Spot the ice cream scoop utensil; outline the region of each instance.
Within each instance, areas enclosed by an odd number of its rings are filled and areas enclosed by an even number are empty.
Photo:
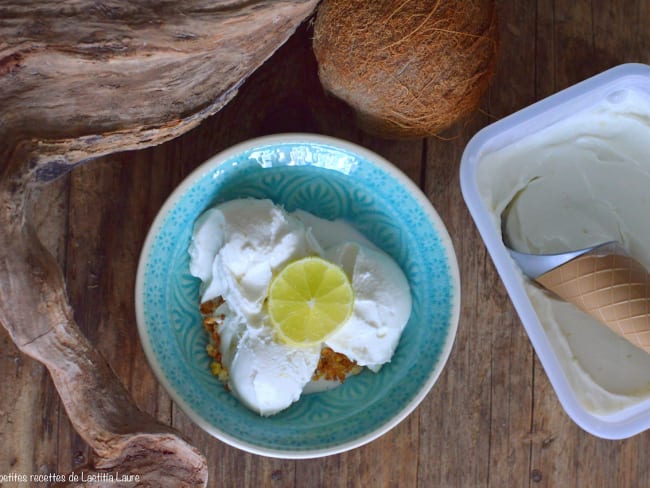
[[[510,250],[510,254],[526,275],[562,299],[575,305],[580,309],[606,325],[614,332],[645,351],[650,353],[650,275],[642,264],[625,253],[616,242],[610,242],[567,253],[548,255],[533,255]]]

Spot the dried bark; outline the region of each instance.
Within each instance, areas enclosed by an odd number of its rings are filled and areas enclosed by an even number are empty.
[[[206,459],[175,431],[138,409],[105,360],[80,331],[74,319],[59,266],[38,239],[30,223],[29,200],[32,190],[68,171],[73,165],[105,154],[157,144],[181,134],[226,105],[249,74],[259,67],[315,8],[316,0],[241,1],[106,1],[77,0],[64,2],[2,2],[0,13],[0,321],[20,350],[44,364],[48,369],[74,427],[97,455],[92,465],[82,470],[87,474],[113,471],[138,474],[140,486],[205,486],[207,479]],[[121,484],[107,481],[106,486],[116,487]]]

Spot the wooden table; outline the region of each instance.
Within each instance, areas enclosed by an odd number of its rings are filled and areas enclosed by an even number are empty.
[[[461,154],[470,137],[481,127],[554,92],[612,66],[631,61],[650,63],[650,1],[499,1],[501,50],[498,71],[479,113],[434,139],[393,142],[370,137],[356,129],[347,109],[321,92],[310,47],[310,26],[304,26],[243,87],[237,97],[223,110],[183,137],[149,150],[119,154],[75,169],[71,174],[48,186],[37,203],[41,234],[62,265],[79,325],[107,359],[141,408],[183,432],[208,457],[211,487],[433,487],[544,487],[650,487],[650,434],[645,433],[623,441],[603,441],[582,431],[565,415],[534,352],[461,198],[458,173]],[[392,431],[368,445],[343,454],[315,460],[284,461],[247,454],[217,441],[196,427],[171,400],[155,379],[142,352],[135,326],[133,292],[138,256],[148,228],[167,195],[192,169],[213,154],[237,142],[259,135],[289,131],[314,132],[335,136],[361,144],[387,157],[421,186],[449,228],[460,264],[463,297],[459,328],[452,354],[440,379],[416,411]],[[20,354],[2,330],[0,416],[0,473],[64,473],[86,462],[90,452],[71,427],[47,373],[41,365]]]

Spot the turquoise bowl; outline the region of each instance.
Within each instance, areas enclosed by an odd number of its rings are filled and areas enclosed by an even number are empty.
[[[450,353],[458,325],[460,297],[459,273],[455,254],[446,228],[427,198],[405,175],[384,159],[361,147],[339,140],[310,134],[289,134],[265,137],[245,142],[214,156],[188,176],[166,201],[150,229],[140,257],[136,286],[136,313],[139,333],[148,361],[161,384],[186,414],[201,428],[228,444],[252,453],[279,458],[312,458],[338,453],[363,445],[391,429],[415,409],[436,382]],[[194,221],[204,210],[218,203],[241,197],[268,198],[290,210],[303,209],[325,219],[345,219],[398,262],[412,287],[413,311],[392,360],[377,374],[365,371],[333,390],[305,395],[287,410],[266,419],[242,406],[210,372],[206,348],[208,340],[198,311],[199,281],[190,275],[188,248]]]

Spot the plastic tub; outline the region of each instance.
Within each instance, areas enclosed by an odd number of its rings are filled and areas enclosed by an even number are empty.
[[[632,404],[611,412],[597,413],[585,407],[567,374],[568,366],[560,361],[560,351],[542,324],[524,285],[522,274],[510,257],[502,241],[501,233],[481,196],[477,174],[485,155],[519,142],[526,137],[567,118],[604,100],[612,100],[629,90],[650,93],[650,66],[638,64],[624,64],[604,72],[555,94],[484,128],[471,139],[463,154],[460,169],[461,190],[466,203],[501,278],[535,350],[564,409],[574,422],[586,431],[601,438],[618,439],[630,437],[650,427],[650,391]]]

